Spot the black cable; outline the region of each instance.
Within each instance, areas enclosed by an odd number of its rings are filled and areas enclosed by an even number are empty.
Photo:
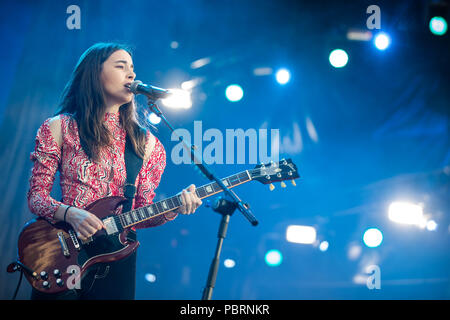
[[[18,284],[14,294],[12,298],[12,300],[15,300],[20,287],[23,276],[23,270],[21,267],[21,270]]]

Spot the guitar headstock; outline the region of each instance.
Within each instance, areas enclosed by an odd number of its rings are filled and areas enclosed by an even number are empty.
[[[291,159],[283,159],[278,162],[272,162],[265,164],[257,165],[251,172],[251,176],[252,180],[256,180],[264,184],[270,184],[270,189],[273,190],[274,189],[273,182],[281,182],[281,186],[284,187],[286,186],[284,182],[286,180],[290,180],[295,187],[295,181],[293,180],[300,177],[298,173],[296,165],[292,161]]]

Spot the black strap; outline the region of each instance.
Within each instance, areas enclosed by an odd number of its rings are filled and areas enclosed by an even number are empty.
[[[124,195],[128,200],[123,206],[122,212],[127,212],[131,210],[132,203],[136,193],[136,188],[135,184],[136,178],[143,164],[143,159],[136,155],[132,147],[131,141],[126,136],[126,142],[124,155],[126,172],[126,182],[124,186]]]

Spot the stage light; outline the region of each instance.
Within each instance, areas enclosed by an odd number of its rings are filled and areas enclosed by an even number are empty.
[[[258,67],[260,68],[256,68],[253,70],[253,74],[256,76],[262,76],[271,75],[273,72],[272,68],[268,67]]]
[[[366,30],[356,29],[349,29],[347,33],[347,39],[351,41],[370,41],[372,38],[372,32]]]
[[[161,118],[156,115],[156,114],[152,112],[149,116],[149,119],[150,123],[151,123],[155,125],[159,124],[161,120]]]
[[[202,78],[195,78],[187,81],[185,81],[181,84],[181,88],[186,91],[192,91],[193,89],[194,88],[203,82],[204,79]]]
[[[433,220],[429,220],[426,224],[426,226],[427,230],[431,231],[435,231],[437,228],[437,223]]]
[[[234,260],[232,259],[225,259],[224,262],[224,266],[227,268],[233,268],[235,265],[236,264]]]
[[[382,243],[383,237],[382,233],[379,229],[375,228],[370,228],[365,231],[363,237],[364,244],[368,247],[372,248],[377,247]]]
[[[290,81],[290,74],[288,70],[284,69],[281,69],[276,72],[276,79],[278,83],[283,85]]]
[[[166,98],[161,100],[162,104],[167,107],[175,109],[188,109],[192,107],[192,102],[191,97],[189,92],[184,90],[178,89],[170,89],[171,95],[170,95]]]
[[[211,63],[211,59],[210,57],[206,57],[197,60],[191,63],[191,68],[194,69],[198,69],[207,65]]]
[[[447,26],[447,22],[444,17],[439,16],[435,16],[430,19],[429,26],[430,31],[435,35],[441,36],[445,34],[447,32],[448,24]]]
[[[328,247],[329,247],[329,243],[326,241],[322,241],[319,246],[319,250],[323,252],[327,251]]]
[[[283,258],[281,252],[277,250],[273,249],[268,251],[265,256],[265,260],[267,265],[272,267],[279,266],[282,262]]]
[[[423,215],[423,208],[419,205],[406,202],[394,202],[390,204],[388,211],[388,216],[391,221],[403,224],[423,226],[425,219]]]
[[[238,85],[237,84],[233,84],[228,86],[225,93],[228,100],[232,102],[236,102],[241,100],[243,96],[243,92],[242,88]]]
[[[341,68],[345,66],[348,62],[349,59],[347,54],[344,50],[340,49],[336,49],[332,51],[329,56],[329,61],[332,66],[336,68]]]
[[[390,38],[387,34],[383,33],[379,33],[375,38],[374,42],[377,49],[381,50],[385,50],[390,44]]]
[[[316,240],[316,232],[315,228],[310,226],[294,225],[289,225],[286,231],[286,239],[288,242],[304,244],[311,244],[315,242]]]
[[[359,258],[362,252],[362,248],[360,245],[353,243],[352,243],[349,248],[347,254],[348,259],[351,260],[355,260]]]
[[[145,280],[151,283],[154,283],[156,280],[156,276],[154,274],[148,273],[146,274],[145,275]]]

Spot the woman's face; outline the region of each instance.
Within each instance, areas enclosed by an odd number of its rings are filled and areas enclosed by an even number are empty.
[[[134,81],[136,74],[135,75],[132,59],[129,53],[124,50],[117,50],[109,56],[109,58],[102,64],[101,81],[105,94],[107,107],[115,106],[116,105],[120,106],[131,101],[133,97],[133,94],[125,85]]]

